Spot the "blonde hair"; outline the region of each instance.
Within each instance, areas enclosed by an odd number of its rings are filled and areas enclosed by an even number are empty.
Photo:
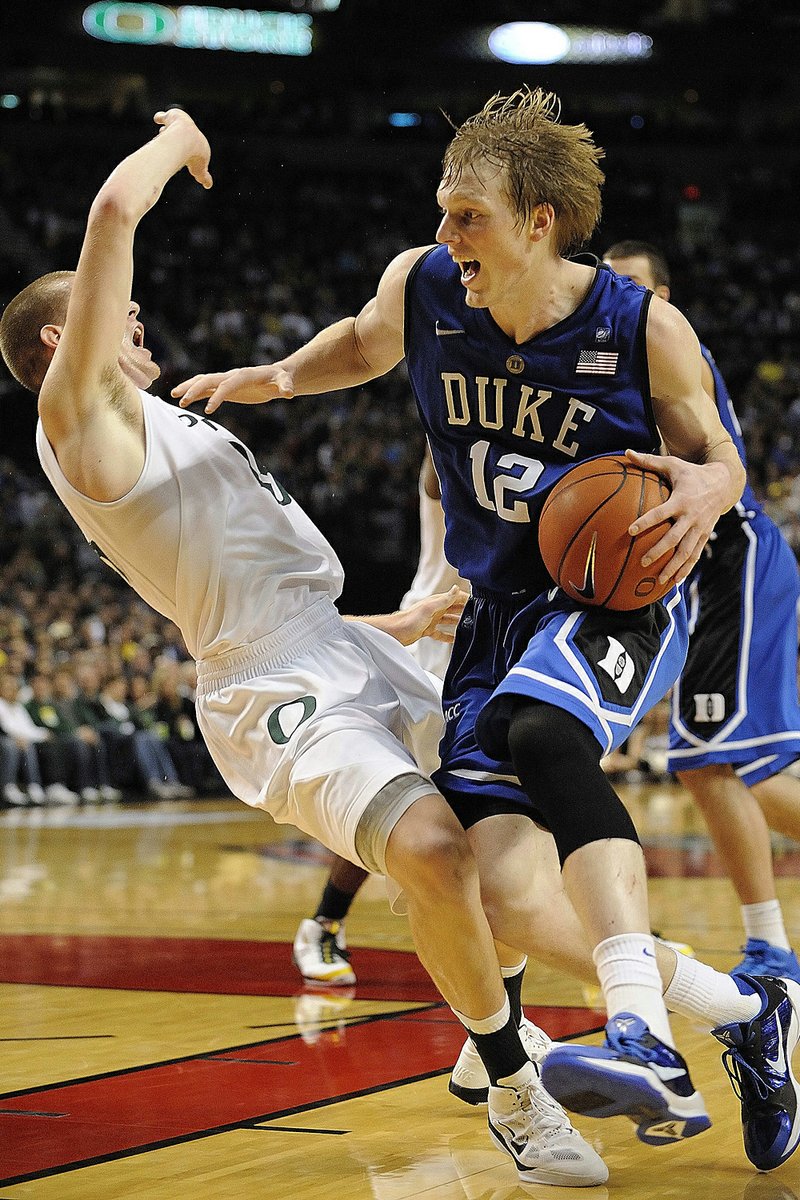
[[[507,196],[521,224],[530,219],[536,206],[544,203],[552,206],[556,218],[555,245],[557,253],[563,256],[577,249],[590,238],[599,221],[601,210],[600,189],[605,178],[598,165],[605,152],[594,143],[591,133],[585,125],[565,125],[560,123],[560,101],[555,94],[525,87],[508,96],[494,95],[480,112],[469,118],[458,128],[445,153],[443,161],[443,183],[456,183],[465,169],[484,161],[499,167],[503,173]]]
[[[43,327],[49,324],[64,326],[75,271],[56,271],[38,278],[31,283],[9,302],[0,320],[0,353],[13,376],[28,390],[38,393],[52,356],[41,340],[40,334]]]

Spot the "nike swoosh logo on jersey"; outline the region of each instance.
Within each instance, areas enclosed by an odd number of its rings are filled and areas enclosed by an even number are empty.
[[[442,336],[464,334],[465,330],[461,328],[447,328],[440,326],[438,319],[436,322],[435,331],[437,336]]]
[[[595,583],[594,579],[597,537],[597,532],[593,533],[587,556],[585,565],[583,582],[580,587],[570,581],[572,587],[576,594],[588,600],[594,599],[595,595]]]

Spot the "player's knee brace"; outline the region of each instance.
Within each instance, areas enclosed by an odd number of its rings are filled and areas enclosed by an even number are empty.
[[[533,805],[553,835],[562,865],[572,852],[591,842],[611,838],[639,841],[633,822],[600,766],[600,747],[588,727],[570,713],[545,703],[522,701],[511,716],[508,742],[515,771]]]

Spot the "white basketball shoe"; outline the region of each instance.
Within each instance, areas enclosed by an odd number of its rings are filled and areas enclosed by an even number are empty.
[[[486,1070],[471,1038],[468,1037],[453,1068],[448,1086],[449,1092],[465,1103],[475,1106],[488,1104],[489,1080]],[[529,1059],[539,1067],[550,1049],[555,1045],[543,1030],[523,1016],[519,1029],[522,1042]]]
[[[355,983],[356,978],[349,961],[343,923],[330,921],[328,929],[315,919],[304,919],[300,924],[293,943],[293,961],[306,981],[330,986],[349,986]]]
[[[566,1113],[545,1090],[539,1077],[538,1067],[532,1063],[526,1073],[527,1077],[521,1086],[490,1086],[488,1100],[488,1121],[490,1133],[499,1147],[507,1152],[513,1160],[521,1183],[579,1187],[599,1185],[608,1181],[608,1169],[598,1154],[573,1127]]]

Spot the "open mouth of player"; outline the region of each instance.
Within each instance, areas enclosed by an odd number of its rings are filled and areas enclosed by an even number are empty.
[[[474,281],[480,270],[480,262],[476,260],[467,260],[460,263],[461,271],[461,281],[463,285],[468,285]]]

